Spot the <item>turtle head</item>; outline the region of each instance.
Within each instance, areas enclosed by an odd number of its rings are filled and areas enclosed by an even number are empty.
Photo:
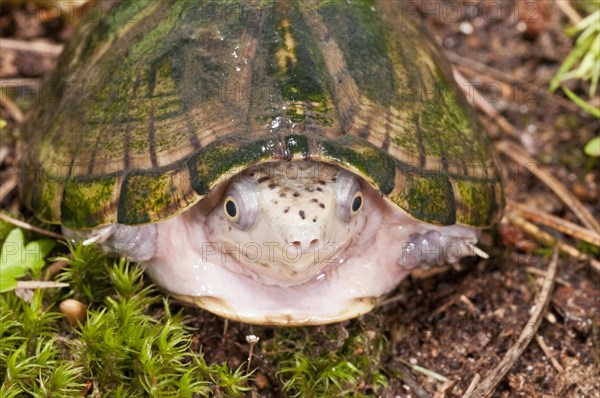
[[[234,178],[224,193],[220,202],[208,215],[207,224],[211,238],[217,243],[218,250],[264,277],[272,278],[278,283],[285,281],[291,284],[300,283],[312,278],[317,278],[328,265],[336,262],[339,254],[351,243],[354,236],[364,224],[364,217],[361,213],[364,200],[359,179],[348,172],[333,166],[315,162],[290,162],[286,163],[271,163],[254,167]]]

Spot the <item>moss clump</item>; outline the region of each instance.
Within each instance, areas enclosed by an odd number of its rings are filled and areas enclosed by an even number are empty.
[[[57,277],[69,283],[71,290],[37,289],[29,299],[12,291],[0,293],[0,397],[38,396],[43,397],[70,397],[82,395],[100,397],[193,397],[208,396],[211,391],[227,396],[238,396],[248,389],[249,375],[238,369],[233,371],[225,364],[207,365],[202,354],[190,349],[192,335],[184,324],[185,318],[180,314],[171,314],[168,300],[155,293],[153,285],[145,286],[142,276],[143,270],[122,260],[115,264],[108,261],[94,249],[79,247],[73,249],[69,268]],[[87,318],[83,324],[71,326],[56,309],[56,303],[67,296],[77,298],[88,305]]]
[[[385,366],[385,353],[389,350],[387,341],[382,334],[366,327],[358,321],[348,330],[340,324],[317,328],[293,328],[277,329],[273,339],[265,343],[264,350],[269,353],[269,358],[273,363],[277,363],[277,375],[282,385],[282,389],[286,396],[298,397],[369,396],[379,396],[388,385]]]

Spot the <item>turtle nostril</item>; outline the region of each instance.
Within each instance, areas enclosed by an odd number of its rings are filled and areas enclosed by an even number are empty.
[[[293,244],[292,245],[297,248],[301,248],[301,242],[299,241],[295,241],[291,243]]]
[[[319,244],[319,240],[318,239],[314,239],[310,242],[309,247],[312,248],[318,245]]]

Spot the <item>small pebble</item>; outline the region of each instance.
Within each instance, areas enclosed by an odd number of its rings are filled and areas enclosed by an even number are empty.
[[[267,377],[262,373],[257,373],[255,377],[255,385],[256,385],[258,389],[262,389],[266,388],[269,384],[269,381]]]
[[[79,322],[79,323],[83,323],[86,318],[86,314],[87,306],[79,301],[72,299],[66,299],[59,304],[59,309],[63,314],[70,324],[75,325]]]
[[[463,22],[459,25],[459,29],[461,32],[462,33],[466,35],[469,35],[473,33],[474,29],[472,24],[468,22]]]

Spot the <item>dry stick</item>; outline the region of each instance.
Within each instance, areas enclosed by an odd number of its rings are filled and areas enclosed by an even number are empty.
[[[3,106],[14,120],[18,123],[22,123],[25,119],[23,113],[16,103],[15,103],[6,95],[0,95],[0,106]]]
[[[508,120],[498,113],[494,107],[483,97],[463,75],[454,68],[453,69],[453,75],[469,102],[475,105],[491,118],[507,134],[513,137],[516,137],[516,129],[512,126]]]
[[[9,194],[16,188],[18,181],[18,179],[16,175],[12,175],[4,184],[0,185],[0,202],[2,202],[8,194]]]
[[[552,354],[549,347],[548,347],[544,341],[543,337],[539,335],[536,335],[536,341],[544,353],[558,373],[561,373],[565,370],[562,366],[556,359]]]
[[[477,373],[476,373],[468,387],[466,391],[465,392],[464,397],[468,397],[472,394],[479,382],[481,376]]]
[[[397,363],[396,366],[398,370],[402,373],[402,379],[413,391],[418,398],[432,398],[420,385],[413,376],[409,369],[401,363]]]
[[[480,73],[502,81],[508,83],[512,84],[517,82],[514,77],[509,74],[505,72],[474,60],[467,58],[455,53],[447,51],[445,53],[447,57],[452,63],[457,64],[463,66]]]
[[[527,266],[525,269],[528,273],[539,276],[544,277],[546,276],[546,271],[543,270],[532,266]],[[573,287],[573,284],[566,280],[560,277],[556,277],[556,284],[559,285],[571,288]]]
[[[533,306],[534,310],[525,327],[522,331],[517,341],[506,353],[500,362],[472,393],[463,395],[463,398],[477,397],[477,398],[490,396],[496,386],[513,366],[534,337],[541,323],[545,311],[550,300],[551,293],[553,289],[558,265],[558,250],[555,248],[553,252],[552,259],[548,268],[547,274],[544,280],[541,292],[537,301]]]
[[[568,206],[584,225],[593,231],[600,233],[600,225],[593,216],[587,209],[569,190],[544,168],[540,167],[532,174],[544,183]],[[536,161],[531,157],[517,145],[508,141],[501,141],[496,144],[496,149],[504,154],[520,165],[525,166],[531,164],[536,164]]]
[[[536,84],[535,82],[529,82],[516,79],[502,71],[470,59],[451,52],[444,52],[451,61],[464,71],[465,69],[477,73],[475,74],[485,75],[496,80],[504,82],[505,84],[512,85],[511,89],[519,91],[524,91],[528,86]],[[542,96],[568,110],[575,112],[579,111],[578,106],[569,100],[563,97],[554,95],[544,90],[534,92],[536,96]]]
[[[505,216],[512,224],[517,226],[527,233],[535,237],[539,241],[549,246],[555,246],[562,252],[580,260],[589,262],[593,269],[600,273],[600,262],[581,252],[575,248],[559,240],[518,215],[509,210],[505,212]]]
[[[4,162],[5,158],[9,155],[10,151],[9,147],[5,145],[4,146],[0,146],[0,164],[1,166]],[[0,82],[0,86],[1,88],[1,84]]]
[[[569,19],[573,25],[575,25],[579,23],[582,19],[582,18],[578,13],[571,5],[569,1],[570,0],[562,0],[554,2],[553,2]]]
[[[8,78],[6,79],[0,79],[0,87],[8,88],[11,87],[16,87],[20,88],[24,87],[28,87],[37,92],[42,84],[43,79],[39,78]]]
[[[37,53],[43,53],[52,55],[57,56],[61,53],[63,49],[63,45],[54,44],[44,41],[39,40],[35,41],[29,41],[14,39],[3,38],[0,44],[0,49],[8,49],[21,51],[25,51]]]
[[[0,213],[0,219],[21,228],[28,230],[57,239],[64,240],[63,236],[54,232],[40,228],[14,218],[3,213]]]
[[[542,212],[541,211],[518,203],[509,199],[507,202],[508,208],[518,215],[531,221],[539,223],[576,238],[587,242],[596,246],[600,246],[600,235],[578,225],[572,223],[561,218]]]
[[[447,393],[452,390],[457,383],[457,381],[455,380],[448,380],[447,382],[443,383],[441,387],[435,392],[433,398],[445,398]]]
[[[32,290],[37,289],[54,288],[58,288],[67,287],[70,285],[67,283],[51,281],[17,281],[17,288]]]

